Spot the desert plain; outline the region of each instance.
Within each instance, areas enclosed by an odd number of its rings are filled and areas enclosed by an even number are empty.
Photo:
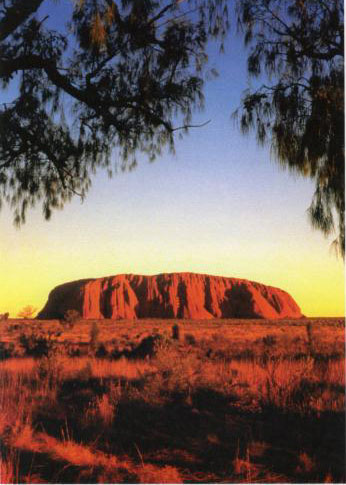
[[[1,483],[345,483],[345,334],[343,318],[304,318],[288,320],[240,319],[190,320],[164,319],[123,320],[70,318],[53,320],[9,319],[1,322],[0,400],[1,411],[0,426],[1,440]]]

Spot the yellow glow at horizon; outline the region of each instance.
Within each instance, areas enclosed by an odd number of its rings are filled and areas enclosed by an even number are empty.
[[[140,240],[127,243],[123,240],[115,241],[91,236],[85,244],[81,244],[81,240],[67,242],[62,238],[44,245],[41,235],[32,235],[29,245],[27,238],[18,238],[4,248],[0,245],[0,313],[8,311],[11,317],[15,317],[19,310],[29,304],[41,309],[47,300],[49,292],[58,284],[77,279],[99,277],[122,273],[155,274],[165,272],[188,271],[248,279],[284,289],[294,297],[304,314],[311,317],[336,316],[340,317],[344,315],[344,270],[342,262],[328,251],[328,244],[325,240],[318,257],[310,251],[308,247],[290,247],[288,251],[280,245],[271,248],[262,242],[247,241],[242,244],[238,243],[217,242],[213,244],[179,244],[178,240],[161,244],[155,239],[150,243],[143,244]]]

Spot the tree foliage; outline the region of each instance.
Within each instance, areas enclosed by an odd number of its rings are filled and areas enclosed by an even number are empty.
[[[258,80],[259,87],[245,92],[239,115],[243,132],[255,129],[259,143],[270,141],[275,158],[284,166],[295,172],[311,178],[315,183],[315,191],[309,212],[312,224],[326,234],[337,231],[336,244],[344,256],[344,139],[343,0],[238,0],[233,3],[222,0],[74,0],[69,22],[58,30],[48,27],[48,19],[41,14],[43,4],[53,4],[52,0],[0,0],[0,79],[3,87],[18,86],[14,101],[0,106],[0,205],[4,200],[11,206],[16,224],[24,222],[28,207],[41,203],[44,215],[48,220],[53,209],[60,208],[77,193],[84,199],[97,168],[105,168],[111,176],[113,169],[131,170],[136,164],[136,154],[144,151],[152,161],[166,145],[173,151],[175,132],[186,133],[190,127],[193,110],[203,107],[203,88],[207,63],[206,46],[209,39],[224,36],[228,28],[228,5],[235,5],[239,28],[250,51],[248,62],[248,73]],[[117,162],[113,163],[115,146],[117,150]]]
[[[344,256],[345,251],[344,200],[344,49],[343,0],[237,0],[238,26],[250,51],[248,58],[248,73],[259,80],[260,87],[245,92],[240,109],[236,114],[239,118],[241,129],[245,133],[254,128],[259,143],[270,142],[274,156],[282,165],[297,173],[310,177],[315,182],[315,192],[308,212],[313,226],[327,235],[337,230],[335,244]]]
[[[163,146],[174,149],[174,133],[178,130],[187,131],[190,126],[192,111],[203,106],[202,89],[207,58],[205,50],[208,39],[223,36],[228,28],[226,0],[79,0],[74,2],[71,17],[64,29],[56,30],[46,27],[47,19],[41,13],[41,5],[52,0],[2,0],[0,6],[0,77],[3,87],[19,82],[18,93],[12,103],[2,105],[0,111],[0,201],[7,201],[13,209],[15,223],[24,223],[27,208],[41,202],[45,218],[50,218],[52,209],[59,208],[76,193],[84,197],[90,186],[92,175],[98,167],[106,168],[111,176],[114,167],[111,158],[113,148],[117,147],[120,156],[117,166],[124,170],[135,167],[137,151],[145,152],[151,160],[159,154]]]
[[[17,317],[26,319],[33,318],[34,314],[37,312],[37,308],[36,308],[31,305],[26,305],[17,315]]]

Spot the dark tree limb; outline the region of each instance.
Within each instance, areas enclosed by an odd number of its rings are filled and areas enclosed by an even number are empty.
[[[21,25],[34,13],[35,13],[40,6],[44,0],[16,0],[12,6],[6,9],[6,14],[0,21],[0,41],[2,41],[10,35]]]

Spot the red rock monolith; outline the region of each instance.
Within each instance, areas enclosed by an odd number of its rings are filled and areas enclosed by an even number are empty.
[[[289,294],[281,289],[242,279],[191,273],[169,273],[150,276],[124,274],[103,278],[75,281],[58,286],[52,290],[45,306],[37,317],[43,319],[61,318],[68,309],[76,309],[84,319],[129,319],[152,318],[168,319],[173,318],[198,320],[220,318],[262,318],[269,319],[298,318],[302,317],[299,306]]]

